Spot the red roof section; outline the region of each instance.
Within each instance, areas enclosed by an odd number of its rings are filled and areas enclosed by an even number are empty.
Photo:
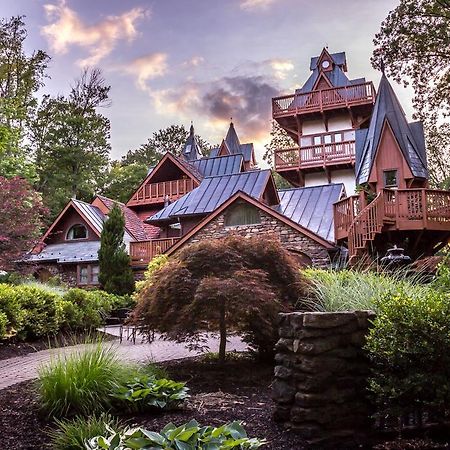
[[[141,241],[158,238],[160,233],[160,228],[149,224],[145,224],[138,216],[135,212],[122,203],[108,198],[97,194],[97,198],[99,198],[110,211],[116,203],[121,209],[125,219],[125,226],[129,232],[134,236],[136,240]]]

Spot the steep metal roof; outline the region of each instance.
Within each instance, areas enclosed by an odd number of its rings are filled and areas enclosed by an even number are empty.
[[[73,204],[80,210],[83,215],[88,221],[91,226],[99,233],[101,233],[103,227],[103,223],[106,217],[101,211],[100,209],[90,204],[76,199],[72,199]]]
[[[209,213],[213,211],[237,192],[242,191],[251,196],[257,199],[261,197],[266,187],[271,174],[270,170],[257,170],[233,174],[204,178],[200,185],[192,191],[147,219],[145,220],[150,223],[155,223],[174,219],[178,217],[185,216]]]
[[[375,103],[369,127],[366,135],[357,134],[356,138],[360,140],[364,137],[364,141],[357,143],[357,149],[360,150],[356,155],[356,179],[358,184],[366,183],[368,181],[373,164],[380,141],[384,123],[388,122],[392,130],[396,140],[410,168],[412,173],[415,177],[424,178],[428,178],[425,143],[423,135],[423,130],[420,123],[414,123],[408,124],[405,114],[396,95],[384,74],[383,75],[380,82],[378,94]]]
[[[346,64],[346,56],[345,52],[341,52],[337,53],[329,54],[335,64],[341,66],[345,66]],[[314,57],[311,58],[310,65],[310,70],[314,70],[317,67],[319,59],[321,55]]]
[[[191,163],[198,171],[201,175],[205,177],[223,175],[241,172],[243,157],[240,153],[235,155],[229,155],[217,157],[212,157],[199,159],[195,161],[191,161]]]
[[[233,122],[230,122],[230,125],[226,136],[225,141],[231,153],[235,154],[240,152],[240,148],[241,144],[235,129],[234,126]]]
[[[200,159],[202,156],[200,147],[196,138],[193,125],[191,124],[190,128],[190,132],[188,137],[183,148],[181,155],[183,157],[188,161],[194,161]]]
[[[280,204],[275,209],[279,212],[298,224],[330,242],[334,242],[333,204],[339,200],[345,186],[341,183],[319,186],[279,190]]]
[[[43,261],[55,261],[59,263],[90,262],[98,261],[98,251],[100,247],[100,241],[84,241],[82,242],[68,242],[57,244],[52,244],[48,245],[38,254],[32,254],[25,260],[34,262]]]

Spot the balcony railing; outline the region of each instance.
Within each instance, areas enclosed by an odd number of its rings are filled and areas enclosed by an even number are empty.
[[[323,144],[311,146],[275,150],[275,165],[276,169],[296,168],[301,169],[339,165],[345,164],[350,165],[355,163],[355,140],[336,143]]]
[[[161,239],[155,239],[147,241],[131,242],[130,245],[130,257],[133,265],[143,265],[147,264],[156,256],[165,252],[177,242],[181,238],[163,238]]]
[[[272,105],[273,117],[275,118],[297,114],[302,114],[314,112],[318,112],[339,107],[347,107],[368,104],[373,104],[375,100],[375,90],[372,82],[366,82],[366,83],[307,92],[273,98]]]
[[[172,201],[177,199],[186,194],[194,189],[194,181],[191,179],[181,179],[183,180],[178,180],[155,183],[150,183],[143,186],[137,191],[128,203],[130,205],[148,204],[159,203],[163,203],[167,197]]]

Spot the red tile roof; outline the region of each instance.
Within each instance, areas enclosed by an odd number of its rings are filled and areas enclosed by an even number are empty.
[[[108,198],[100,195],[96,195],[105,205],[110,211],[115,204],[119,206],[124,214],[125,222],[125,226],[129,232],[136,240],[140,241],[158,238],[160,233],[160,228],[149,224],[145,224],[138,216],[135,212],[122,203]]]

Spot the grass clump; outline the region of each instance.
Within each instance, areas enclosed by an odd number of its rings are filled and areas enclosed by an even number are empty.
[[[401,290],[408,292],[413,298],[421,298],[430,290],[429,286],[423,284],[423,278],[420,274],[407,277],[404,271],[400,270],[388,274],[383,272],[344,270],[339,271],[333,270],[309,269],[302,271],[310,282],[310,305],[313,310],[330,312],[337,311],[370,310],[377,311],[379,307],[379,300],[388,294],[392,294]]]
[[[88,344],[86,348],[64,356],[59,356],[48,365],[39,369],[38,390],[42,407],[50,416],[63,417],[78,414],[85,415],[101,411],[110,407],[110,394],[112,386],[116,384],[129,373],[129,367],[123,365],[119,360],[115,349],[110,346],[105,346],[100,342]]]
[[[56,420],[57,428],[49,432],[52,448],[55,450],[85,450],[86,446],[86,442],[98,435],[104,435],[108,433],[112,430],[119,432],[123,430],[118,420],[110,415],[103,412],[102,414],[85,417],[78,416],[71,420]]]

